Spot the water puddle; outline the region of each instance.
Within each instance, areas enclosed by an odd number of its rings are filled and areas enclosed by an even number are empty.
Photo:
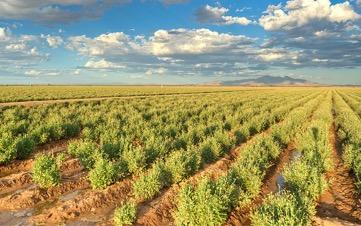
[[[284,190],[285,188],[285,181],[286,183],[284,176],[282,172],[280,175],[279,174],[276,180],[277,190],[276,192],[280,192]],[[290,164],[294,161],[295,161],[301,157],[302,157],[302,152],[301,152],[297,150],[296,150],[291,153],[290,163],[288,164]]]
[[[25,226],[32,225],[28,223],[28,219],[33,215],[34,210],[32,209],[25,209],[27,210],[15,211],[3,211],[3,209],[0,213],[0,225],[9,226]]]

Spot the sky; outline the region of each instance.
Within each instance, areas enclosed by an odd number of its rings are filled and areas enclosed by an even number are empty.
[[[0,0],[0,84],[194,84],[236,80],[266,76],[288,76],[325,84],[361,84],[361,0],[338,1],[322,0],[259,0],[255,1],[237,0],[216,1],[186,0]]]

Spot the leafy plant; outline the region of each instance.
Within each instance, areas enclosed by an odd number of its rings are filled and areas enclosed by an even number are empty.
[[[127,202],[115,209],[114,215],[113,219],[116,226],[130,225],[132,225],[136,218],[136,206],[134,202]]]
[[[53,156],[44,154],[36,157],[33,167],[32,172],[32,177],[33,181],[41,187],[43,188],[47,188],[55,186],[59,184],[60,182],[60,170],[56,160]]]
[[[115,165],[112,163],[103,158],[99,158],[95,160],[94,168],[90,170],[89,175],[89,179],[91,183],[91,186],[95,189],[103,189],[115,182],[118,176]]]

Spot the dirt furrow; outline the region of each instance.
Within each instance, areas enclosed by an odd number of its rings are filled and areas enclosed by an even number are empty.
[[[103,190],[98,191],[96,190],[89,190],[77,196],[73,199],[68,200],[64,201],[60,201],[57,205],[32,218],[32,222],[37,223],[54,223],[65,222],[63,221],[74,219],[82,214],[91,212],[95,212],[99,208],[105,208],[108,206],[114,206],[118,203],[128,198],[131,190],[131,185],[132,179],[126,179],[114,184]]]
[[[4,177],[0,178],[0,196],[11,193],[11,191],[15,191],[22,188],[29,186],[32,182],[31,172],[29,171],[22,171],[24,172],[14,173]],[[64,178],[74,175],[78,173],[83,170],[83,168],[80,163],[79,160],[75,159],[71,159],[63,163],[61,170],[63,179]]]
[[[250,218],[250,214],[253,209],[258,206],[261,205],[265,197],[270,194],[277,192],[281,189],[282,185],[282,172],[284,168],[287,164],[291,162],[294,157],[293,153],[295,152],[294,144],[290,143],[281,153],[278,159],[270,168],[267,172],[263,181],[264,181],[259,195],[253,200],[251,204],[244,207],[238,207],[232,211],[229,215],[226,225],[232,226],[239,225],[251,225]]]
[[[42,189],[38,187],[33,187],[26,190],[20,193],[15,193],[11,195],[4,198],[0,199],[0,209],[4,209],[11,210],[32,207],[42,202],[47,201],[50,199],[53,199],[72,191],[75,189],[82,189],[89,186],[89,182],[88,182],[86,174],[82,176],[78,175],[67,181],[59,185],[52,188],[46,189]]]
[[[361,198],[357,191],[353,177],[348,168],[342,163],[342,147],[336,135],[335,126],[334,124],[331,129],[330,137],[333,151],[331,156],[334,166],[333,170],[326,175],[330,185],[328,190],[320,197],[317,209],[317,215],[318,219],[314,221],[316,225],[324,225],[324,221],[331,221],[336,218],[340,221],[346,221],[352,224],[361,224]]]

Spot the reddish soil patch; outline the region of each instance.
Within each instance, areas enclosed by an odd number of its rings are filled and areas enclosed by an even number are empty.
[[[9,196],[3,197],[5,198],[0,199],[0,209],[6,209],[10,210],[15,209],[19,209],[31,207],[39,203],[53,199],[59,196],[71,191],[75,189],[81,189],[89,186],[86,176],[81,176],[75,175],[72,179],[60,184],[60,185],[52,188],[46,189],[42,189],[38,187],[34,187],[26,190],[20,193],[15,193]]]
[[[328,172],[326,176],[330,184],[329,188],[321,197],[317,209],[317,216],[322,220],[327,217],[336,218],[340,220],[347,221],[350,223],[354,223],[361,224],[361,199],[359,195],[355,186],[355,182],[351,174],[349,169],[343,164],[341,156],[341,152],[342,148],[340,143],[337,139],[335,129],[335,125],[333,125],[331,129],[330,136],[330,141],[333,146],[332,147],[333,152],[331,157],[333,161],[334,165],[334,169],[330,172]]]
[[[24,187],[29,186],[32,182],[31,172],[27,171],[22,171],[24,172],[14,173],[4,177],[0,178],[0,196]],[[83,170],[83,168],[80,163],[79,160],[75,159],[70,159],[63,164],[61,168],[62,174],[62,176],[64,179],[68,177],[76,174]]]
[[[292,153],[294,149],[294,144],[292,143],[283,151],[282,151],[279,157],[275,163],[268,169],[264,179],[263,185],[262,185],[260,194],[255,198],[251,204],[244,207],[238,207],[232,211],[229,215],[226,225],[251,225],[250,218],[250,213],[254,208],[262,203],[265,197],[269,194],[277,192],[279,188],[277,184],[277,179],[281,174],[284,168],[292,159]]]
[[[81,173],[83,168],[77,159],[70,159],[63,164],[62,169],[62,182],[60,185],[53,188],[46,189],[42,189],[34,185],[29,187],[32,183],[31,173],[27,172],[23,172],[18,174],[14,174],[2,179],[0,182],[0,187],[3,183],[4,190],[3,188],[2,193],[6,195],[2,198],[0,198],[0,209],[17,209],[30,207],[35,205],[46,200],[51,199],[75,189],[80,189],[90,186],[87,180],[86,173]],[[10,191],[16,191],[11,194]],[[10,193],[6,194],[5,192]]]
[[[15,174],[14,174],[4,177],[0,179],[0,195],[4,194],[17,189],[25,186],[31,184],[32,180],[31,175],[29,172],[23,172]]]
[[[99,209],[105,208],[111,206],[115,206],[122,201],[128,199],[131,192],[131,179],[126,179],[124,180],[112,185],[105,189],[100,191],[93,190],[89,190],[81,194],[70,200],[61,201],[54,206],[46,210],[42,213],[38,215],[33,217],[32,220],[35,223],[53,223],[66,222],[64,221],[75,219],[80,216],[88,213],[95,212]]]

